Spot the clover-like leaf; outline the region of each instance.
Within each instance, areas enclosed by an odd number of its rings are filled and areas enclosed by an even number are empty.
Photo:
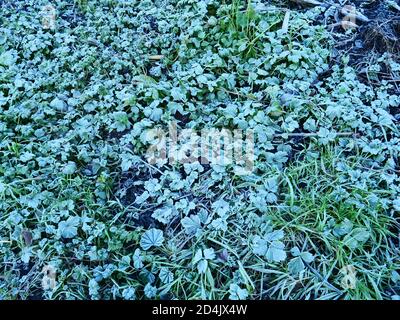
[[[204,259],[202,259],[202,261],[201,259],[197,265],[198,272],[201,274],[201,273],[205,273],[207,269],[208,265],[208,261]]]
[[[198,249],[192,261],[193,265],[197,265],[198,272],[200,273],[204,273],[207,271],[208,265],[208,261],[214,260],[216,256],[213,248],[208,248],[203,250],[202,249]]]
[[[273,231],[269,232],[262,238],[258,235],[254,237],[253,242],[253,253],[265,257],[268,261],[275,262],[279,262],[285,260],[287,255],[286,255],[284,243],[279,240],[284,237],[284,233],[281,229],[277,231]]]

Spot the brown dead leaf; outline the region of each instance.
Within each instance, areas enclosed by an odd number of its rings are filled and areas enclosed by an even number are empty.
[[[32,237],[33,239],[32,233],[28,230],[23,230],[22,232],[22,236],[24,239],[26,245],[29,246],[32,244]]]

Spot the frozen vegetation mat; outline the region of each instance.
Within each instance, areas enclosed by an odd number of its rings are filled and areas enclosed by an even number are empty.
[[[0,0],[0,299],[399,299],[400,125],[400,61],[399,57],[400,7],[396,1],[346,1],[132,0]],[[190,133],[211,132],[253,132],[253,139],[246,142],[247,158],[238,162],[209,161],[193,151]],[[160,146],[175,140],[176,156],[167,158]],[[178,134],[175,139],[169,135],[172,126]]]

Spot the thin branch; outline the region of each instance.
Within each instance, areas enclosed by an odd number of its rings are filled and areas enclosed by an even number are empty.
[[[285,137],[283,136],[292,137],[317,137],[320,135],[317,133],[277,133],[279,134],[275,134],[272,136],[279,137]],[[336,136],[356,136],[358,135],[352,132],[340,132],[335,134],[337,135]]]
[[[305,5],[315,6],[319,6],[324,5],[324,4],[318,1],[314,0],[292,0],[290,1]]]

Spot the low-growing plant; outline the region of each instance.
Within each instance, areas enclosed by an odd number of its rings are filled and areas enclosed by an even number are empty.
[[[39,13],[48,0],[15,0],[13,4],[1,3],[0,58],[0,299],[394,299],[399,296],[399,271],[398,248],[400,197],[398,120],[394,113],[400,102],[395,83],[381,78],[380,71],[388,67],[394,75],[400,70],[395,57],[384,55],[367,69],[368,81],[361,78],[346,56],[334,56],[332,35],[319,19],[325,8],[291,11],[289,28],[282,33],[285,12],[270,1],[159,0],[153,1],[128,1],[90,0],[70,2],[61,0],[56,3],[56,28],[43,28]],[[202,129],[251,130],[255,133],[254,170],[246,175],[238,175],[234,165],[204,164],[201,160],[184,163],[146,162],[146,153],[151,144],[147,129],[167,130],[171,122],[176,123],[179,130],[190,129],[200,133]]]

